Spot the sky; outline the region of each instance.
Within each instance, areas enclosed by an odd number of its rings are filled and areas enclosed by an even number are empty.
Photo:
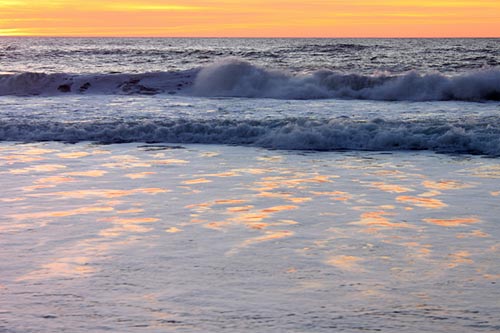
[[[410,0],[404,1],[384,0],[205,0],[7,0],[0,0],[0,36],[142,36],[175,37],[500,37],[500,0],[463,1],[459,0]]]

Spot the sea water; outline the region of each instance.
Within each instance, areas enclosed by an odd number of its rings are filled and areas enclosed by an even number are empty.
[[[383,39],[160,39],[2,38],[0,42],[0,73],[1,116],[0,139],[6,141],[54,141],[73,142],[90,141],[104,143],[135,142],[214,143],[248,145],[281,149],[342,150],[426,150],[451,153],[469,153],[496,156],[500,153],[500,126],[498,114],[500,95],[500,52],[495,39],[403,39],[399,40]]]
[[[499,330],[498,258],[500,178],[500,50],[497,39],[213,39],[1,38],[0,43],[0,175],[3,191],[0,197],[0,331],[11,332],[161,332],[170,331],[193,332],[494,332]]]

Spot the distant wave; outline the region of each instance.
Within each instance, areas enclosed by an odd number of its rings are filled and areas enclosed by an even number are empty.
[[[154,121],[125,121],[101,122],[96,120],[89,122],[60,122],[20,119],[0,120],[0,140],[29,142],[46,141],[80,142],[85,141],[104,143],[142,142],[159,143],[197,143],[247,145],[276,149],[305,150],[365,150],[380,151],[403,150],[427,150],[446,153],[464,153],[500,156],[500,117],[490,117],[476,119],[448,121],[442,120],[408,121],[388,121],[381,119],[374,119],[370,121],[357,121],[347,118],[321,119],[295,118],[252,120],[216,119],[207,120],[193,119],[169,119]]]
[[[380,74],[376,75],[347,74],[328,70],[321,70],[310,73],[294,75],[286,72],[266,69],[238,59],[224,59],[211,65],[186,71],[137,74],[102,74],[88,75],[25,73],[0,75],[0,95],[18,95],[23,96],[69,94],[182,94],[196,96],[217,97],[273,98],[280,99],[324,99],[328,98],[397,101],[477,101],[500,100],[500,69],[494,68],[452,76],[437,73],[424,75],[414,71],[399,75]]]
[[[199,69],[174,72],[162,72],[138,74],[107,74],[81,75],[62,73],[49,74],[37,73],[4,74],[0,75],[0,95],[37,96],[37,95],[48,96],[66,94],[70,93],[75,94],[102,94],[106,95],[123,94],[138,94],[151,95],[165,93],[175,93],[186,88],[187,86],[191,86]]]

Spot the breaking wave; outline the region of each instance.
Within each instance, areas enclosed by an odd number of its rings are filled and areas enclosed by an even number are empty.
[[[182,94],[194,96],[293,99],[325,99],[329,98],[395,101],[477,101],[500,100],[500,69],[494,68],[450,76],[439,73],[423,74],[413,71],[398,75],[380,74],[375,75],[347,74],[324,69],[304,74],[292,74],[287,72],[267,69],[236,59],[224,59],[211,65],[186,71],[149,73],[141,74],[101,74],[89,75],[26,73],[0,75],[0,95],[44,95],[67,94]]]
[[[18,120],[0,121],[0,140],[29,142],[38,141],[60,141],[74,143],[84,141],[91,141],[105,144],[131,142],[166,143],[190,143],[246,145],[277,149],[304,150],[365,150],[380,151],[403,150],[427,150],[446,153],[464,153],[500,156],[500,118],[491,116],[474,120],[453,122],[432,120],[418,121],[388,121],[381,119],[374,119],[370,121],[358,121],[343,118],[327,119],[287,118],[283,119],[249,120],[219,119],[202,120],[198,119],[180,119],[149,121],[126,121],[100,122],[95,120],[91,122],[58,122],[34,120]]]
[[[472,101],[489,100],[500,100],[500,70],[496,69],[487,70],[450,77],[440,74],[420,74],[414,71],[399,76],[381,75],[370,76],[357,74],[345,74],[327,70],[322,70],[307,74],[293,76],[284,72],[267,70],[242,61],[229,59],[203,68],[199,73],[194,84],[194,93],[203,96],[254,97],[289,99],[309,99],[332,98],[361,99],[395,101],[431,101],[454,100]]]
[[[138,74],[86,74],[78,75],[74,74],[58,73],[53,74],[35,73],[5,74],[0,75],[0,95],[35,96],[40,95],[45,96],[65,94],[71,93],[76,94],[100,94],[104,95],[127,94],[138,94],[151,95],[165,93],[176,93],[191,85],[199,69],[192,70],[173,72],[162,72]]]

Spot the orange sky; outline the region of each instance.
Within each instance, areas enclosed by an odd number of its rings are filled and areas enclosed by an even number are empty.
[[[459,0],[408,0],[404,1],[386,0],[249,0],[89,0],[82,1],[69,0],[0,0],[0,35],[77,36],[141,36],[272,37],[500,37],[500,0],[463,1]]]

